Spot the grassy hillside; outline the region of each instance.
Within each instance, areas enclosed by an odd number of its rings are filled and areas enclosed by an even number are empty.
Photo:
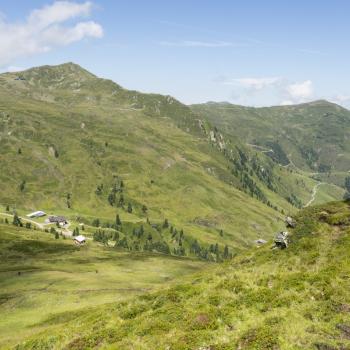
[[[86,246],[80,247],[75,246],[72,239],[55,239],[54,235],[45,232],[30,230],[0,223],[0,311],[1,315],[0,330],[0,348],[4,347],[6,343],[20,341],[34,332],[35,326],[54,314],[61,312],[73,313],[88,307],[122,300],[157,289],[164,285],[169,286],[173,280],[202,269],[209,265],[202,262],[184,258],[148,253],[129,253],[107,248],[100,244],[89,240]]]
[[[270,243],[263,247],[253,249],[220,266],[213,266],[188,278],[179,284],[157,292],[144,294],[136,298],[119,303],[114,303],[74,313],[66,312],[54,315],[28,329],[32,334],[15,349],[94,349],[294,349],[349,349],[350,320],[349,265],[348,252],[350,248],[350,203],[338,202],[302,210],[297,217],[297,228],[292,232],[290,246],[285,250],[270,250]]]
[[[0,194],[0,204],[23,212],[37,210],[66,215],[70,220],[90,225],[97,218],[103,223],[112,224],[118,212],[128,228],[140,228],[149,219],[150,225],[161,225],[166,218],[179,233],[183,229],[185,239],[174,238],[169,231],[157,233],[149,227],[149,233],[169,246],[172,252],[191,255],[191,248],[196,239],[205,251],[217,243],[222,253],[226,244],[232,250],[248,246],[256,239],[262,237],[269,238],[281,225],[281,219],[285,213],[293,212],[309,201],[317,181],[295,171],[279,166],[268,157],[255,151],[199,118],[189,108],[170,97],[125,90],[113,82],[98,78],[71,62],[63,65],[38,67],[19,73],[0,74],[0,161],[2,190]],[[146,244],[128,237],[128,247]]]
[[[228,103],[210,103],[192,106],[193,111],[201,115],[229,134],[240,137],[253,148],[262,151],[283,165],[290,165],[316,174],[325,181],[334,183],[343,186],[346,173],[350,170],[350,141],[349,137],[350,127],[350,112],[340,106],[324,101],[315,101],[315,102],[292,106],[287,106],[263,108],[254,108],[232,105]]]

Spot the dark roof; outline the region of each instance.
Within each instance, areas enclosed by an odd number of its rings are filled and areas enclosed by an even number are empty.
[[[67,221],[65,217],[61,216],[49,216],[49,218],[48,218],[50,222],[65,222]]]

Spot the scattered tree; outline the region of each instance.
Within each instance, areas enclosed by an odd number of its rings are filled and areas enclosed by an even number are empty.
[[[26,182],[27,181],[23,180],[20,185],[19,188],[21,192],[23,192],[25,188]]]
[[[116,223],[115,221],[116,225],[117,226],[121,226],[122,224],[122,222],[121,222],[119,214],[116,214]]]
[[[169,227],[168,219],[165,219],[163,224],[163,228],[165,229]]]
[[[146,214],[148,209],[146,205],[142,205],[142,211],[145,215]]]
[[[133,209],[131,204],[129,201],[127,211],[128,213],[132,213]]]
[[[18,215],[16,214],[18,213],[14,213],[13,221],[13,225],[22,227],[23,225]]]

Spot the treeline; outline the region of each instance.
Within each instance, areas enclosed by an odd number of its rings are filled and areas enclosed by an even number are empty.
[[[129,213],[131,213],[135,210],[136,206],[140,213],[146,214],[148,210],[147,206],[143,204],[140,205],[134,201],[128,198],[126,194],[126,190],[124,182],[120,177],[114,175],[114,180],[112,186],[108,189],[103,183],[97,185],[95,192],[97,196],[106,198],[107,202],[112,206],[119,208],[121,208]]]
[[[228,246],[220,247],[218,243],[208,246],[203,245],[201,246],[197,240],[186,236],[183,229],[178,229],[172,225],[165,219],[163,223],[157,224],[151,224],[149,220],[144,224],[122,223],[118,213],[114,223],[107,223],[97,226],[98,227],[93,234],[93,240],[101,243],[107,246],[112,246],[117,249],[123,249],[131,251],[138,251],[155,252],[179,256],[195,256],[204,260],[219,262],[232,257],[232,253],[230,253]],[[95,224],[99,223],[99,219],[94,219]]]

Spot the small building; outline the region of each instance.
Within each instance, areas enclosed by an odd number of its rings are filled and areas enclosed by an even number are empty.
[[[48,222],[51,223],[57,223],[61,225],[66,225],[68,222],[65,217],[61,216],[49,216],[48,218]]]
[[[35,218],[42,217],[46,215],[46,213],[42,211],[36,211],[34,212],[33,212],[29,214],[25,215],[30,218]]]
[[[77,235],[79,236],[74,237],[74,240],[75,244],[80,245],[82,245],[86,243],[86,240],[85,236],[81,235]]]

